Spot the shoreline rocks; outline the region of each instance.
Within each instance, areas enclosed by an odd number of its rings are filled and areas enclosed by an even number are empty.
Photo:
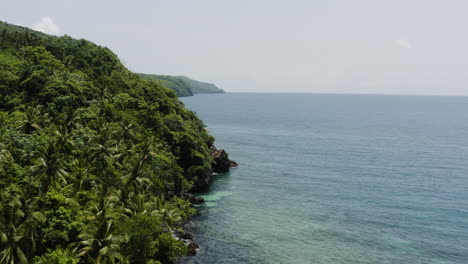
[[[193,241],[194,237],[192,233],[181,231],[173,231],[172,234],[173,237],[178,240],[183,242],[187,247],[188,251],[187,252],[187,256],[191,256],[196,255],[199,248],[199,245]]]
[[[236,161],[232,160],[230,160],[230,168],[234,168],[238,167],[238,163]]]
[[[203,197],[201,197],[191,196],[189,200],[192,204],[203,204],[205,201]]]
[[[197,249],[198,251],[199,245],[196,243],[192,242],[188,244],[188,250],[187,255],[196,255],[197,253]]]
[[[238,163],[234,161],[229,159],[228,153],[223,149],[218,150],[215,146],[210,147],[212,151],[212,155],[214,158],[214,163],[212,167],[214,173],[223,173],[228,172],[230,168],[238,167]]]
[[[192,193],[200,192],[206,190],[209,186],[213,174],[221,173],[225,173],[229,171],[229,169],[234,168],[238,166],[237,162],[229,159],[228,153],[223,149],[218,150],[214,145],[210,147],[211,151],[212,151],[213,161],[211,168],[201,170],[196,174],[198,175],[194,182],[192,187],[190,191]]]
[[[197,197],[193,195],[193,193],[200,192],[207,189],[210,184],[212,175],[219,173],[224,173],[228,172],[231,168],[235,168],[239,165],[236,161],[230,160],[227,152],[223,149],[218,150],[214,145],[210,147],[214,160],[211,168],[201,172],[200,173],[197,179],[189,192],[185,194],[189,201],[194,205],[203,204],[205,201],[203,197]],[[173,231],[173,237],[179,240],[184,242],[188,249],[187,255],[190,256],[196,255],[199,248],[199,245],[193,241],[194,235],[190,233],[183,231]]]

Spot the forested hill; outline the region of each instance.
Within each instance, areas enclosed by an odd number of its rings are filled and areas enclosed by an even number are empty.
[[[26,28],[0,23],[0,263],[170,263],[178,256],[185,254],[187,247],[171,236],[171,230],[177,229],[182,220],[190,218],[195,211],[183,197],[188,189],[204,182],[211,171],[213,159],[210,151],[214,138],[207,134],[203,123],[177,99],[176,94],[158,82],[144,80],[124,67],[116,55],[108,49],[84,40],[46,35]]]
[[[223,90],[219,88],[215,85],[211,83],[202,82],[194,80],[184,76],[176,76],[174,77],[182,80],[189,84],[191,90],[194,94],[215,93],[224,93],[224,90]]]
[[[157,81],[161,81],[163,85],[175,91],[177,96],[181,97],[188,96],[192,96],[193,94],[214,93],[223,93],[225,91],[219,88],[215,85],[211,83],[202,82],[194,80],[184,76],[171,76],[165,75],[143,74],[139,74],[141,78]]]
[[[166,87],[174,91],[178,97],[182,97],[193,96],[194,93],[192,91],[190,86],[184,81],[180,79],[176,78],[172,76],[163,75],[145,74],[138,74],[141,78],[154,81],[159,82],[165,86]]]

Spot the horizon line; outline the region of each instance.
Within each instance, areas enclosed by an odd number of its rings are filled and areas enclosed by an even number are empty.
[[[336,92],[338,93],[328,92],[298,92],[290,91],[292,92],[276,91],[230,91],[224,90],[226,94],[227,93],[240,93],[263,94],[305,94],[328,95],[370,95],[393,96],[423,96],[446,97],[468,97],[468,95],[460,95],[440,94],[405,94],[393,93],[395,94],[389,93],[344,93]],[[223,93],[219,93],[217,94],[221,94]]]

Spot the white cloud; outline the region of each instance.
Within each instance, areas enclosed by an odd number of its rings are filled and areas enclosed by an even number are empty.
[[[55,35],[61,35],[60,29],[58,25],[54,23],[52,19],[50,17],[46,16],[47,17],[43,17],[39,22],[35,23],[32,27],[32,29],[48,34]]]
[[[398,46],[402,48],[404,48],[408,49],[412,48],[411,44],[407,40],[403,39],[397,39],[399,40],[395,40],[394,43]]]

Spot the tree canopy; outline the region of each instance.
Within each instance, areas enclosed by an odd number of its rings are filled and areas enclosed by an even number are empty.
[[[165,86],[175,91],[178,97],[182,97],[191,96],[195,94],[212,93],[224,93],[224,90],[220,89],[215,85],[211,83],[202,82],[194,80],[184,76],[155,75],[155,74],[141,74],[137,74],[144,79],[158,81]]]
[[[206,133],[203,123],[177,99],[176,93],[159,82],[143,79],[126,69],[113,52],[83,39],[77,40],[67,36],[56,37],[0,22],[0,189],[0,263],[170,263],[186,251],[185,245],[171,236],[171,230],[177,229],[180,222],[191,217],[194,211],[189,202],[183,199],[185,193],[210,173],[213,160],[210,151],[214,138]]]

